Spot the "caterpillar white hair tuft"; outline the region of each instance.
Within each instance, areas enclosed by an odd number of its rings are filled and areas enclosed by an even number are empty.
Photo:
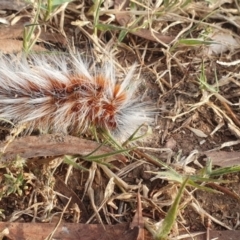
[[[0,118],[9,120],[16,124],[25,124],[29,131],[38,128],[62,133],[75,132],[83,133],[92,125],[107,130],[115,137],[122,140],[130,136],[140,125],[152,121],[151,113],[146,110],[146,104],[140,103],[139,99],[135,96],[138,83],[133,80],[134,65],[122,81],[118,82],[115,77],[115,72],[112,63],[104,64],[102,68],[94,67],[93,71],[89,69],[88,63],[83,61],[80,54],[58,54],[38,54],[30,55],[28,59],[24,56],[20,57],[13,55],[8,56],[0,55]]]

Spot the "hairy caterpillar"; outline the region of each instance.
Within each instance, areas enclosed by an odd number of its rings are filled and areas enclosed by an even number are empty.
[[[38,128],[62,133],[73,132],[84,132],[92,125],[107,130],[114,136],[120,139],[125,139],[129,136],[143,123],[149,123],[152,119],[149,112],[145,108],[146,104],[140,103],[135,94],[138,84],[133,79],[134,66],[120,83],[116,80],[114,68],[112,63],[107,63],[101,68],[94,67],[93,70],[89,70],[88,64],[82,60],[80,54],[75,55],[69,54],[58,54],[36,54],[32,55],[27,59],[26,57],[8,56],[0,55],[0,118],[8,120],[18,124],[26,124],[29,131]]]

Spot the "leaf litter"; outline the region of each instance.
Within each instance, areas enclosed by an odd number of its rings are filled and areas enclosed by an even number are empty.
[[[139,149],[124,150],[112,142],[111,147],[101,146],[94,141],[87,142],[88,153],[82,143],[86,139],[77,139],[83,147],[73,149],[75,145],[60,145],[61,141],[54,146],[49,146],[44,135],[13,138],[2,156],[1,181],[1,221],[6,222],[51,222],[58,226],[60,222],[87,223],[101,224],[107,230],[108,225],[128,223],[138,227],[137,238],[150,238],[152,233],[158,240],[167,235],[170,239],[184,239],[198,232],[211,235],[211,230],[239,230],[239,181],[238,160],[240,128],[239,109],[239,41],[239,6],[237,1],[165,1],[121,2],[84,2],[64,1],[64,5],[54,6],[51,13],[47,6],[41,9],[38,20],[40,24],[38,30],[31,31],[31,24],[26,27],[32,34],[25,46],[37,45],[43,48],[67,42],[72,38],[77,46],[87,55],[90,47],[97,60],[102,58],[103,48],[107,45],[111,47],[117,66],[128,66],[135,61],[147,96],[157,106],[156,123],[152,128],[153,135],[137,143]],[[22,16],[27,16],[32,21],[38,6],[30,4],[19,9],[6,7],[1,13],[1,18],[13,23],[11,27],[18,26],[6,32],[1,40],[6,42],[18,39],[17,47],[12,46],[8,51],[14,53],[25,40],[22,34],[24,22]],[[86,158],[95,150],[100,151],[99,158]],[[4,234],[10,236],[15,235],[13,230]],[[160,226],[163,220],[167,234]],[[142,232],[142,220],[147,231]],[[52,232],[49,237],[56,237],[57,232]],[[173,211],[172,219],[167,215]],[[26,148],[23,152],[20,143]],[[175,200],[174,211],[171,206]],[[3,131],[3,139],[7,133]],[[4,52],[2,43],[0,47]],[[92,138],[88,135],[84,138]]]

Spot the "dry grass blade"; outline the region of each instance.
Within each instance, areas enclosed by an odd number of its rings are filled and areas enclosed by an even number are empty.
[[[60,225],[63,217],[63,215],[67,209],[70,202],[71,202],[71,198],[70,198],[67,204],[64,208],[62,212],[59,220],[55,228],[52,232],[45,240],[52,240],[54,235],[57,230],[57,229]]]

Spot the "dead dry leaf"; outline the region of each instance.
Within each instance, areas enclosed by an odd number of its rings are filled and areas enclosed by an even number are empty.
[[[132,18],[130,14],[126,12],[127,7],[129,6],[130,2],[129,0],[116,0],[114,4],[114,8],[117,10],[117,14],[115,14],[117,22],[122,26],[126,27],[130,22],[131,22]],[[138,30],[130,31],[130,33],[148,40],[156,42],[162,42],[166,44],[168,44],[175,39],[171,36],[167,36],[160,34],[161,33],[151,31],[147,29],[136,29]]]
[[[30,19],[28,18],[26,19],[22,19],[17,23],[11,26],[12,25],[0,25],[0,40],[3,39],[14,39],[19,38],[23,36],[24,22],[26,22]]]
[[[19,40],[9,39],[0,39],[0,52],[4,53],[5,54],[18,53],[23,51],[23,42]],[[37,52],[41,52],[46,51],[46,49],[40,46],[36,45],[34,45],[32,49],[33,51]]]
[[[210,55],[214,54],[219,55],[227,51],[235,51],[233,50],[239,47],[239,42],[233,37],[233,33],[230,31],[226,32],[226,29],[223,33],[223,31],[215,30],[207,36],[207,37],[211,38],[214,43],[211,44],[207,47],[206,52],[207,53]]]
[[[214,151],[210,152],[205,152],[204,154],[211,160],[213,165],[218,166],[224,167],[228,167],[236,165],[239,165],[240,159],[240,152],[235,152],[217,151]]]
[[[115,239],[122,240],[129,239],[133,240],[137,238],[137,233],[136,229],[129,230],[128,224],[109,225],[105,225],[106,230],[103,229],[102,225],[96,224],[90,224],[68,223],[62,223],[56,230],[52,239],[59,239],[70,240],[74,239],[83,240],[90,240],[99,239],[97,240]],[[13,222],[15,223],[0,222],[0,228],[3,229],[8,228],[9,230],[8,238],[11,239],[25,240],[28,239],[41,240],[46,238],[55,228],[56,224],[50,223],[25,223]]]
[[[189,126],[187,126],[188,129],[192,131],[195,135],[202,138],[206,138],[207,136],[204,132],[199,129],[193,128]]]
[[[24,8],[28,5],[30,5],[26,2],[28,1],[20,0],[1,0],[0,9],[3,10],[12,10],[19,11]]]
[[[0,25],[0,50],[4,53],[10,53],[22,51],[22,41],[15,39],[22,39],[23,37],[24,28],[27,27],[30,21],[30,17],[26,16],[20,19],[15,23],[11,25]],[[61,44],[62,46],[66,46],[68,42],[67,41],[67,40],[61,33],[53,32],[50,33],[42,30],[38,40],[40,43],[41,41],[55,43]],[[44,48],[39,46],[35,45],[33,49],[35,51],[47,51]]]
[[[18,156],[27,159],[31,158],[52,156],[69,155],[78,155],[82,156],[87,155],[95,151],[93,155],[98,155],[107,154],[113,152],[111,148],[104,146],[96,142],[92,141],[71,136],[66,136],[55,134],[45,134],[47,135],[35,136],[27,136],[16,139],[11,142],[7,147],[1,157],[1,163],[14,159]],[[117,154],[112,158],[122,161],[126,161],[126,159],[123,155]],[[5,146],[5,143],[1,143],[0,147],[2,150]],[[96,151],[94,150],[99,149]]]

